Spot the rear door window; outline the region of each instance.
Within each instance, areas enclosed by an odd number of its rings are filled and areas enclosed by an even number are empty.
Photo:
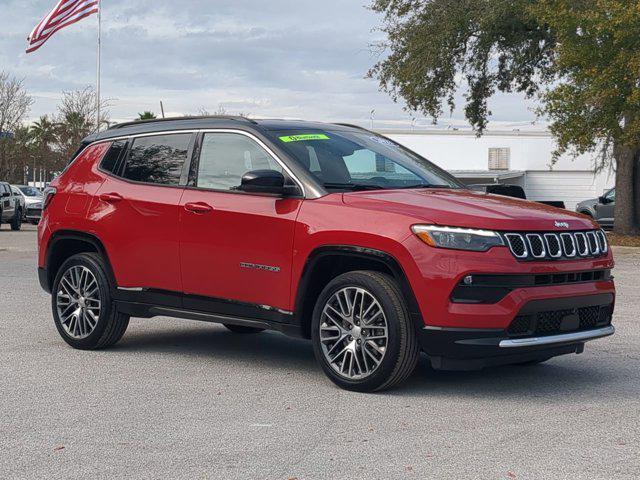
[[[182,173],[188,154],[192,137],[192,133],[180,134],[156,135],[134,139],[129,154],[122,177],[138,182],[166,185],[179,185]]]

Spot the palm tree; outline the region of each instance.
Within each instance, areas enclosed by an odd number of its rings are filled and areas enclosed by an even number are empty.
[[[34,153],[32,161],[32,177],[35,182],[36,178],[36,170],[38,167],[46,172],[55,168],[56,162],[54,151],[54,147],[57,143],[58,139],[57,134],[57,124],[50,120],[48,115],[42,116],[34,123],[29,132],[34,145]],[[47,176],[45,172],[45,181]]]
[[[44,150],[49,148],[56,142],[56,124],[49,119],[48,115],[44,115],[34,122],[31,128],[32,137],[38,147]]]
[[[138,119],[135,120],[152,120],[157,118],[155,114],[153,112],[149,111],[145,111],[143,112],[138,114]]]

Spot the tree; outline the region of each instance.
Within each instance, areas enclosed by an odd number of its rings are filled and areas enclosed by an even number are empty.
[[[20,127],[31,107],[33,100],[24,89],[23,82],[15,78],[11,77],[6,73],[0,71],[0,178],[15,180],[19,172],[17,172],[15,166],[10,160],[12,153],[16,129]],[[20,181],[22,177],[20,174]]]
[[[599,169],[614,162],[616,169],[616,231],[625,234],[640,234],[640,0],[375,0],[372,9],[385,14],[383,28],[389,39],[383,46],[391,53],[373,67],[369,74],[379,79],[381,86],[396,100],[402,97],[410,110],[419,111],[435,119],[443,114],[445,106],[453,110],[460,77],[467,83],[465,117],[481,135],[489,119],[488,99],[496,92],[522,91],[528,97],[539,96],[542,105],[540,112],[551,120],[551,130],[558,142],[557,154],[599,152]]]
[[[62,98],[55,117],[56,127],[56,150],[58,154],[54,161],[55,165],[52,165],[49,171],[55,171],[61,169],[77,150],[83,138],[98,130],[96,119],[97,112],[96,95],[95,90],[91,87],[87,87],[81,90],[63,92]],[[101,126],[108,123],[108,108],[111,102],[107,99],[101,99]]]
[[[138,119],[136,120],[152,120],[157,118],[155,114],[153,112],[149,111],[144,111],[143,113],[139,113],[138,115]]]

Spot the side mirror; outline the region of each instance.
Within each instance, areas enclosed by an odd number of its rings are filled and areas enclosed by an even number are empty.
[[[13,195],[9,192],[3,192],[2,195],[2,197],[9,197]]]
[[[244,174],[241,180],[241,184],[238,190],[250,193],[261,193],[282,195],[289,194],[293,194],[299,192],[296,186],[286,184],[284,175],[280,172],[273,170],[253,170]]]
[[[611,203],[611,202],[608,198],[604,196],[600,196],[598,199],[599,203],[605,205]]]

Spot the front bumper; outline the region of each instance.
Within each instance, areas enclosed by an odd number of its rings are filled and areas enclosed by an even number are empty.
[[[27,205],[26,209],[25,210],[25,217],[29,220],[40,220],[42,215],[42,208],[34,208]]]
[[[522,329],[523,321],[515,322],[506,329],[451,328],[432,326],[424,326],[419,333],[423,350],[429,355],[433,368],[447,370],[472,370],[492,366],[511,364],[546,359],[556,356],[571,353],[582,353],[585,342],[612,335],[615,330],[611,324],[614,298],[612,294],[602,294],[578,297],[532,301],[525,305],[516,318],[526,320],[526,328]]]

